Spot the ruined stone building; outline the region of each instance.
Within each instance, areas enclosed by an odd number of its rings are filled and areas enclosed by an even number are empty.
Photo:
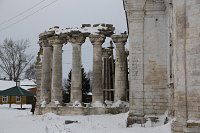
[[[128,53],[125,49],[125,45],[127,41],[128,36],[126,33],[114,34],[115,29],[113,25],[107,24],[96,24],[92,26],[88,24],[84,24],[79,28],[68,28],[62,29],[57,26],[48,30],[44,32],[39,35],[39,40],[40,50],[38,54],[36,66],[37,80],[37,97],[38,101],[36,113],[40,114],[51,111],[56,111],[57,114],[99,114],[113,112],[109,109],[105,108],[105,101],[114,101],[114,102],[127,100],[128,80],[128,75],[127,68],[128,70],[127,59]],[[81,50],[81,46],[85,41],[88,36],[90,41],[93,46],[93,54],[92,87],[92,99],[91,108],[84,108],[82,100],[82,78],[81,67],[82,63]],[[70,42],[72,46],[72,69],[70,97],[70,103],[66,104],[63,104],[62,93],[62,47]],[[112,39],[108,48],[102,48],[102,44],[104,43],[106,38]],[[113,56],[113,45],[117,46],[116,47],[116,51],[115,62]],[[73,108],[75,107],[81,107],[79,108]]]
[[[162,114],[168,110],[170,115],[176,119],[172,124],[172,133],[200,133],[200,122],[199,124],[200,117],[200,0],[124,0],[124,4],[128,22],[129,38],[130,77],[129,81],[130,87],[130,107],[128,121],[128,126],[137,123],[146,123],[145,115]]]
[[[127,119],[127,127],[136,124],[144,124],[150,116],[162,115],[168,111],[168,116],[175,119],[172,124],[172,133],[200,133],[200,37],[200,0],[124,0],[124,6],[127,18],[128,33],[114,34],[114,26],[107,24],[90,25],[86,24],[77,29],[69,29],[71,28],[62,29],[56,27],[44,32],[39,35],[39,44],[41,48],[39,52],[36,65],[37,77],[37,95],[38,103],[36,112],[40,114],[51,111],[57,114],[67,115],[78,114],[91,114],[118,113],[127,111],[124,106],[116,109],[105,107],[105,101],[129,101],[129,115]],[[82,84],[81,75],[81,67],[82,63],[81,52],[81,46],[88,36],[93,47],[93,57],[92,102],[90,107],[82,107],[82,93],[81,88]],[[61,107],[62,103],[62,48],[64,44],[68,44],[68,41],[72,46],[72,74],[71,97],[70,104]],[[107,48],[101,48],[107,37],[112,39],[111,46]],[[124,50],[127,40],[129,36],[129,51]],[[116,49],[115,60],[113,57],[113,45],[114,44]],[[129,56],[129,63],[127,63],[127,56]],[[128,73],[128,65],[129,67],[129,76]]]

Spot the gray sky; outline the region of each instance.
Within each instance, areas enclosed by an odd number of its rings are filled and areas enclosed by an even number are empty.
[[[42,0],[0,0],[0,43],[6,38],[13,38],[14,40],[21,39],[29,39],[31,42],[31,47],[29,51],[34,55],[36,55],[39,47],[37,43],[38,39],[38,35],[45,30],[47,30],[51,27],[56,26],[60,26],[61,28],[70,27],[79,27],[85,23],[93,24],[100,23],[105,23],[114,24],[117,31],[125,32],[126,28],[126,22],[125,15],[123,7],[123,3],[122,0],[57,0],[56,2],[42,10],[41,9],[55,0],[46,0],[36,7],[22,15],[17,17],[11,21],[7,22],[3,24],[1,23],[7,20],[30,8]],[[92,47],[91,43],[87,39],[85,44],[82,45],[82,60],[84,68],[88,71],[92,69]],[[71,46],[72,45],[68,44],[63,47],[64,52],[63,55],[63,78],[67,77],[69,69],[71,68]],[[15,23],[19,21],[24,18],[26,19],[10,27],[5,29],[7,27],[11,24]],[[40,11],[34,14],[35,15],[30,16],[28,15],[32,14],[38,10]],[[109,37],[106,41],[108,44]]]

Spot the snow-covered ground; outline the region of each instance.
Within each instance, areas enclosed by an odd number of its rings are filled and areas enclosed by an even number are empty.
[[[163,126],[155,127],[146,127],[148,128],[136,127],[126,128],[126,121],[128,114],[129,113],[124,113],[116,115],[101,115],[79,116],[59,116],[52,113],[48,113],[43,115],[35,115],[33,116],[30,111],[30,105],[23,105],[23,107],[29,108],[25,110],[21,110],[13,109],[21,106],[19,105],[13,105],[11,109],[6,105],[0,105],[0,133],[170,133],[170,123],[167,124]],[[78,123],[68,124],[64,124],[66,119],[67,120],[78,121]]]

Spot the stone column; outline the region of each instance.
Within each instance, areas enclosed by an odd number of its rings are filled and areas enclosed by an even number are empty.
[[[37,63],[35,67],[36,73],[36,81],[37,87],[36,85],[37,89],[37,93],[36,91],[37,97],[37,103],[38,103],[42,102],[40,101],[41,97],[41,77],[42,67],[42,63],[38,63],[38,65]]]
[[[116,46],[116,52],[115,69],[115,95],[114,100],[115,102],[119,100],[124,101],[126,101],[127,78],[126,77],[127,70],[126,65],[126,59],[125,44],[127,41],[128,35],[126,34],[122,34],[120,35],[111,35],[112,39]]]
[[[58,38],[60,37],[55,36],[53,37],[48,38],[48,42],[53,46],[53,54],[52,75],[52,79],[51,96],[51,105],[57,105],[62,103],[62,51],[63,53],[62,49],[63,43],[62,39]]]
[[[39,105],[41,101],[41,78],[42,66],[41,57],[40,57],[42,53],[42,46],[41,46],[39,51],[38,54],[36,61],[37,59],[37,61],[35,65],[36,75],[36,81],[37,87],[36,85],[37,91],[36,90],[37,99],[37,105]]]
[[[102,48],[102,87],[104,90],[104,100],[111,100],[111,94],[110,96],[111,91],[109,91],[109,89],[113,89],[112,86],[112,71],[111,66],[112,68],[111,64],[112,66],[110,59],[112,50],[107,48]]]
[[[92,35],[92,33],[89,37],[91,42],[93,45],[93,77],[92,82],[93,80],[92,86],[93,90],[92,91],[93,95],[92,100],[93,103],[98,103],[98,101],[101,105],[104,101],[103,102],[103,97],[102,80],[102,44],[104,43],[106,36],[102,34],[96,35]],[[98,104],[93,104],[93,106],[95,106]]]
[[[52,45],[47,42],[49,41],[45,40],[42,40],[43,54],[42,63],[42,67],[41,84],[41,99],[42,105],[48,104],[50,102],[51,96],[51,77],[52,71],[51,73],[52,65]]]
[[[82,100],[82,76],[81,67],[82,63],[81,56],[81,46],[85,41],[86,37],[82,34],[73,34],[69,39],[69,41],[72,45],[72,68],[71,85],[71,101],[73,104],[73,105],[77,104],[81,104]]]

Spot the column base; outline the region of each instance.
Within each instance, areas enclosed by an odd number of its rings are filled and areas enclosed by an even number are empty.
[[[172,133],[183,133],[183,128],[186,127],[187,124],[185,120],[185,122],[175,121],[173,121],[171,128]]]
[[[35,114],[38,115],[42,115],[41,108],[40,106],[36,106],[35,110]]]
[[[142,124],[146,123],[147,120],[144,118],[144,114],[137,114],[129,113],[127,120],[127,127],[129,127],[134,124]]]

